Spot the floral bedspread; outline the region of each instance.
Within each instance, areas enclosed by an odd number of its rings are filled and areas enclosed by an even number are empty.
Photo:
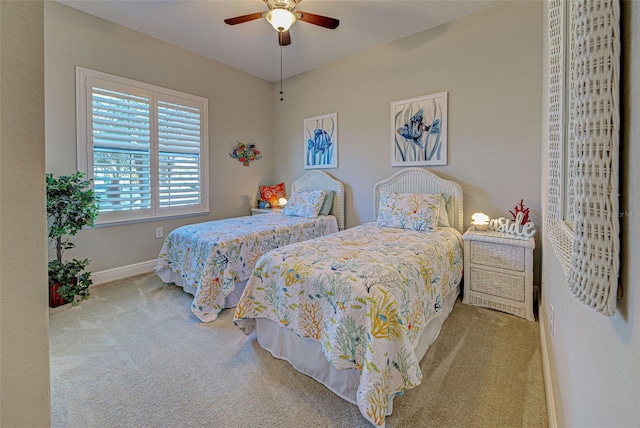
[[[171,270],[182,279],[184,289],[194,295],[192,311],[201,321],[208,322],[215,320],[224,306],[225,298],[235,290],[236,284],[249,278],[256,262],[262,254],[272,249],[321,236],[338,231],[337,220],[332,216],[321,216],[314,219],[286,216],[278,214],[264,214],[260,215],[234,218],[182,226],[168,234],[155,265],[155,272],[162,276],[163,271]]]
[[[234,321],[247,335],[255,328],[255,318],[268,318],[294,331],[300,336],[320,341],[326,359],[338,369],[357,369],[361,371],[357,400],[361,414],[375,425],[384,426],[388,399],[422,383],[422,375],[414,349],[427,322],[442,311],[442,299],[460,283],[463,267],[462,236],[454,228],[442,228],[432,232],[424,232],[382,227],[368,223],[335,234],[273,250],[259,260],[235,312]]]

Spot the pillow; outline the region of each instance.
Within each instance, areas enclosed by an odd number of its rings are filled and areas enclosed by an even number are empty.
[[[279,207],[279,198],[286,198],[286,194],[284,185],[284,181],[274,186],[260,186],[261,199],[265,200],[270,202],[272,207]]]
[[[440,200],[438,218],[437,227],[450,227],[449,219],[448,214],[447,207],[450,197],[449,195],[440,194]]]
[[[282,214],[288,216],[293,216],[311,218],[316,218],[324,201],[326,194],[326,190],[309,190],[305,191],[297,191],[291,196],[284,209]]]
[[[435,230],[437,226],[440,201],[440,194],[406,193],[394,193],[382,192],[379,204],[377,224],[383,227],[391,227],[412,230],[427,231],[431,231]]]
[[[319,213],[321,215],[329,215],[330,211],[332,207],[335,191],[327,191],[326,194],[325,198]]]

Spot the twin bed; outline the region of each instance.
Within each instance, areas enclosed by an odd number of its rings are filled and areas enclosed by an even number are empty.
[[[183,226],[168,234],[155,265],[155,271],[164,282],[176,284],[194,296],[191,309],[195,316],[205,323],[217,319],[222,309],[236,306],[258,258],[269,250],[293,243],[318,237],[344,229],[344,185],[322,171],[312,171],[292,183],[291,192],[321,190],[334,193],[329,214],[311,218],[283,215],[276,213],[219,220]]]
[[[423,169],[411,168],[400,171],[374,187],[374,219],[378,217],[379,202],[384,193],[441,194],[447,198],[447,220],[451,227],[440,227],[428,232],[378,226],[377,222],[367,223],[338,233],[276,249],[266,254],[258,261],[235,312],[234,321],[247,335],[255,330],[259,344],[278,358],[287,360],[297,369],[322,383],[339,396],[358,406],[364,417],[377,426],[384,426],[386,415],[391,414],[393,397],[420,384],[422,378],[419,363],[437,336],[457,297],[462,273],[462,190],[457,183],[444,180]]]
[[[350,229],[279,247],[267,252],[257,260],[236,307],[234,323],[247,334],[256,332],[258,343],[278,358],[287,360],[294,368],[316,379],[342,398],[358,406],[363,416],[376,426],[383,426],[392,409],[393,398],[420,384],[422,379],[419,363],[435,340],[457,297],[462,274],[462,189],[456,182],[444,180],[424,169],[407,168],[374,186],[374,221]],[[410,201],[419,201],[422,195],[442,195],[441,210],[438,204],[430,207],[432,216],[427,221],[426,231],[415,231],[403,212],[400,216],[400,227],[385,227],[387,218],[380,206],[391,207],[395,212],[400,204],[392,195],[412,194]],[[434,223],[439,214],[438,228]],[[419,207],[411,213],[422,212]]]

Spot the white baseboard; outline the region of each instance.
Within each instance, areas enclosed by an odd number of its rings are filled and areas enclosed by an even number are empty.
[[[545,386],[545,390],[547,405],[549,428],[557,428],[558,426],[557,416],[555,403],[555,399],[551,374],[550,361],[547,343],[546,330],[546,326],[547,314],[542,304],[540,304],[538,310],[538,315],[540,328],[541,348],[542,355]]]
[[[98,272],[92,273],[91,278],[94,285],[102,284],[108,282],[117,280],[145,273],[153,272],[156,259],[148,261],[137,263],[125,266],[110,269]]]

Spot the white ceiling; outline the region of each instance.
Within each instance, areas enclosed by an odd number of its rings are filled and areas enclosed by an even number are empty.
[[[280,51],[275,30],[263,19],[230,26],[222,21],[227,18],[267,10],[267,6],[259,0],[57,0],[61,3],[173,44],[274,83],[280,79]],[[483,10],[505,0],[415,0],[411,1],[395,0],[382,1],[346,0],[341,1],[305,0],[297,6],[299,10],[340,19],[340,26],[334,31],[303,22],[297,22],[290,30],[292,44],[283,48],[283,74],[285,78],[322,66],[361,51],[396,40]]]

